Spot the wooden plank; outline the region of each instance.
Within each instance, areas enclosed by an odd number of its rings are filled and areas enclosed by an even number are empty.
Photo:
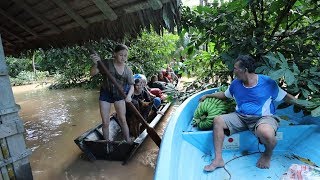
[[[7,170],[6,166],[2,166],[4,167],[1,167],[1,173],[0,180],[3,180],[1,179],[5,180],[9,180],[8,170]],[[4,159],[4,158],[1,147],[0,148],[0,159]]]
[[[1,160],[0,161],[0,167],[8,166],[9,164],[13,164],[12,163],[27,157],[27,156],[31,155],[32,151],[29,149],[26,150],[26,151],[17,156],[11,156],[11,157],[9,156],[8,158],[4,158]]]
[[[0,139],[0,143],[1,149],[3,155],[3,159],[6,159],[10,157],[10,154],[8,148],[7,143],[5,139]],[[8,173],[9,179],[15,179],[14,174],[14,173],[13,169],[12,164],[8,164],[7,166],[6,164],[6,168]]]
[[[13,46],[15,45],[10,42],[10,41],[3,38],[2,38],[4,43],[5,43],[11,46]]]
[[[157,10],[162,8],[163,6],[161,1],[159,0],[148,0],[148,2],[152,8],[153,10]]]
[[[117,15],[109,5],[103,0],[93,0],[93,1],[96,5],[103,13],[108,19],[112,21],[117,19],[118,17]]]
[[[78,23],[81,27],[86,28],[88,27],[88,23],[79,15],[67,4],[62,0],[53,0],[54,4],[55,3],[62,9],[73,19]]]
[[[0,14],[1,14],[16,24],[26,31],[33,35],[33,36],[38,37],[38,34],[35,32],[30,28],[26,25],[24,23],[20,22],[10,15],[7,14],[4,10],[0,8]]]
[[[5,28],[0,26],[0,30],[3,31],[8,34],[14,37],[20,41],[25,42],[25,40],[21,37],[13,33]]]
[[[59,28],[54,24],[46,19],[47,18],[42,17],[42,15],[37,12],[33,10],[33,8],[28,5],[22,0],[13,0],[15,3],[25,10],[35,18],[39,20],[41,22],[48,27],[52,29],[57,33],[61,33],[63,31]]]
[[[23,128],[17,128],[18,123],[14,122],[10,123],[4,124],[0,124],[0,138],[4,138],[10,136],[11,136],[18,133],[24,133]]]
[[[126,13],[130,13],[134,12],[139,11],[150,8],[150,4],[147,2],[143,2],[135,4],[131,5],[128,5],[121,7]]]

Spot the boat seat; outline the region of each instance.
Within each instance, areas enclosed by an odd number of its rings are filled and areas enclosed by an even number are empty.
[[[277,132],[277,137],[278,143],[274,151],[285,151],[287,150],[304,139],[303,137],[307,138],[311,134],[315,132],[318,127],[319,132],[319,126],[315,125],[287,125],[283,126],[280,126]],[[230,136],[226,136],[223,147],[226,150],[238,150],[251,152],[260,150],[262,151],[264,150],[264,146],[260,144],[257,138],[252,132],[248,131],[237,133]],[[183,139],[197,148],[206,154],[211,153],[213,149],[213,139],[212,141],[213,131],[211,130],[209,131],[184,131],[182,134]]]

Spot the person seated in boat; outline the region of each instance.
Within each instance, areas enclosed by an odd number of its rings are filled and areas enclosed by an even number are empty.
[[[234,66],[234,73],[237,78],[233,80],[231,84],[225,92],[219,92],[202,96],[199,101],[203,101],[207,98],[217,98],[219,99],[234,98],[237,103],[235,112],[229,114],[225,114],[215,117],[213,123],[213,132],[214,134],[213,139],[215,156],[211,163],[211,164],[205,166],[203,171],[213,171],[217,168],[223,167],[225,164],[222,155],[222,147],[225,135],[229,136],[229,135],[243,131],[248,130],[252,131],[256,135],[260,142],[265,146],[265,150],[256,164],[257,167],[263,169],[269,168],[272,154],[277,142],[276,137],[276,132],[279,125],[277,116],[274,115],[275,111],[275,107],[272,101],[279,101],[283,100],[288,103],[294,103],[295,97],[280,88],[274,80],[265,75],[259,74],[255,74],[255,60],[248,55],[241,55],[236,60]]]
[[[160,105],[162,101],[165,101],[167,97],[165,93],[164,95],[160,88],[150,88],[147,83],[147,79],[145,75],[141,74],[136,74],[135,76],[134,74],[134,79],[141,79],[142,86],[145,91],[148,92],[151,98],[155,100],[153,101],[157,101],[156,105],[157,104],[159,104]]]
[[[171,78],[170,79],[168,78],[171,82],[173,84],[178,84],[179,78],[178,77],[174,72],[170,65],[168,65],[166,69],[166,73],[170,76],[167,76]]]
[[[159,70],[157,76],[158,74],[158,81],[165,82],[166,83],[170,83],[170,81],[167,74],[165,70],[161,70],[160,72]]]
[[[103,81],[100,89],[99,104],[103,127],[102,130],[104,139],[109,141],[109,134],[110,112],[111,104],[113,103],[118,116],[119,122],[120,123],[125,140],[130,143],[131,141],[125,115],[126,111],[126,102],[131,102],[131,97],[134,91],[134,86],[133,74],[130,68],[126,64],[127,59],[128,55],[128,48],[124,45],[120,44],[115,47],[112,60],[106,60],[102,61],[102,62],[106,67],[111,74],[123,89],[127,96],[126,97],[122,97],[119,91],[107,77],[105,73],[98,64],[99,60],[101,63],[101,59],[98,54],[93,54],[90,56],[94,64],[91,68],[90,72],[91,76],[98,74],[99,72],[103,74]]]
[[[158,77],[157,75],[153,75],[148,83],[147,82],[148,87],[153,88],[160,88],[158,89],[163,90],[167,89],[165,87],[166,83],[164,82],[158,81]]]
[[[151,110],[145,110],[144,112],[140,112],[142,116],[146,119],[148,119],[148,117],[151,113],[152,115],[152,111],[157,113],[159,114],[163,114],[160,110],[159,112],[159,108],[161,104],[161,99],[157,97],[152,98],[148,92],[144,89],[143,80],[141,79],[135,79],[134,90],[133,97],[132,95],[132,100],[133,104],[137,107],[139,107],[139,99],[140,101],[149,102],[153,102],[152,108],[149,109]]]

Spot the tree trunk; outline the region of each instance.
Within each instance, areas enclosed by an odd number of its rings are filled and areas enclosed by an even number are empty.
[[[36,74],[35,61],[35,50],[32,57],[32,62],[33,70],[35,78],[36,78]]]

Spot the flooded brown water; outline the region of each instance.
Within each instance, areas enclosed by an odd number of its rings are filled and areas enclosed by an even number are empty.
[[[86,159],[81,151],[73,141],[77,137],[100,122],[100,117],[98,103],[98,90],[73,89],[61,90],[50,90],[33,86],[26,86],[24,87],[14,87],[13,90],[16,103],[20,105],[21,109],[19,113],[25,125],[25,136],[27,147],[32,149],[32,154],[29,159],[33,174],[35,180],[59,179],[74,180],[92,180],[96,179],[115,180],[138,180],[145,179],[143,180],[153,179],[154,171],[159,148],[154,143],[150,138],[147,138],[127,165],[123,166],[121,162],[98,160],[92,163]],[[173,108],[172,106],[157,126],[156,129],[160,136],[162,135]]]

